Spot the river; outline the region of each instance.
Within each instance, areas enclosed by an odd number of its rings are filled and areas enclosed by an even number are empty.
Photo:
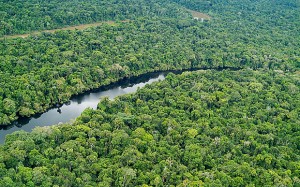
[[[135,92],[138,87],[142,87],[153,82],[164,79],[167,73],[147,73],[147,74],[127,79],[124,79],[108,86],[104,86],[97,89],[92,90],[79,95],[72,97],[69,102],[61,106],[52,108],[44,113],[35,115],[30,118],[21,118],[9,126],[2,127],[0,131],[0,144],[4,143],[6,135],[14,132],[19,130],[23,130],[29,132],[34,128],[38,126],[47,126],[62,123],[68,122],[73,119],[79,116],[83,111],[85,109],[89,107],[96,109],[98,103],[101,97],[108,96],[111,100],[118,96],[126,94]]]
[[[130,93],[134,93],[138,88],[138,87],[143,88],[146,84],[150,84],[155,81],[164,80],[166,75],[171,72],[179,74],[185,71],[206,70],[214,70],[218,71],[227,70],[241,70],[241,68],[225,67],[221,67],[219,68],[194,68],[182,70],[172,70],[160,72],[151,73],[147,73],[136,77],[126,78],[107,86],[103,86],[97,89],[92,90],[76,96],[73,96],[68,103],[61,105],[63,106],[54,107],[45,112],[41,114],[37,114],[32,117],[28,118],[21,118],[12,124],[8,126],[0,126],[0,144],[4,143],[6,135],[14,132],[19,130],[23,130],[29,132],[34,128],[40,126],[48,126],[56,124],[69,122],[69,121],[78,117],[83,111],[85,109],[89,107],[95,109],[96,109],[101,97],[108,96],[111,100],[118,96]]]

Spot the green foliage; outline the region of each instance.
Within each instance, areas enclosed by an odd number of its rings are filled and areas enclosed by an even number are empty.
[[[29,0],[14,0],[10,1],[0,1],[0,15],[1,19],[0,24],[0,36],[22,33],[27,33],[30,31],[51,29],[56,28],[60,28],[65,26],[76,25],[84,23],[91,23],[99,21],[117,20],[134,19],[141,16],[147,16],[151,17],[156,16],[175,17],[188,15],[186,13],[182,12],[180,7],[174,3],[171,3],[167,1],[149,0],[138,0],[140,1],[130,0],[123,1],[115,0],[114,1],[108,0],[103,0],[99,1],[95,0],[68,0],[64,1],[54,0],[49,1]]]
[[[119,22],[114,25],[104,25],[83,30],[68,31],[62,30],[53,33],[44,33],[33,35],[27,38],[8,39],[2,38],[0,44],[0,125],[6,125],[15,120],[20,116],[29,116],[40,113],[57,104],[67,102],[71,96],[100,86],[109,84],[123,78],[154,71],[187,69],[192,68],[222,68],[227,67],[294,71],[299,69],[299,23],[297,17],[300,13],[298,3],[291,0],[287,3],[279,1],[270,7],[270,1],[210,1],[182,1],[178,0],[170,1],[114,1],[65,1],[61,2],[23,1],[14,0],[7,2],[0,2],[0,12],[3,16],[3,22],[9,23],[17,33],[38,29],[53,28],[69,25],[105,20],[131,19],[132,21],[124,23]],[[184,7],[208,13],[212,16],[212,20],[204,23],[193,20],[189,12]],[[235,93],[230,101],[239,101],[239,95]],[[253,91],[257,91],[261,88],[253,82]],[[208,98],[212,101],[217,97],[215,95]],[[48,24],[40,24],[46,19]]]
[[[31,133],[19,132],[7,136],[5,145],[0,146],[0,183],[9,186],[73,186],[77,185],[100,186],[299,186],[300,155],[299,148],[299,125],[300,99],[299,84],[299,78],[290,73],[281,73],[244,70],[240,71],[198,71],[179,75],[169,74],[165,80],[144,87],[134,94],[122,96],[112,101],[105,99],[100,102],[97,110],[88,109],[72,124],[65,124],[56,126],[37,128]],[[232,99],[233,94],[239,99]]]
[[[274,186],[300,186],[300,152],[299,115],[300,111],[299,46],[299,2],[295,0],[282,1],[260,0],[254,1],[244,0],[234,1],[216,0],[209,1],[195,0],[151,0],[101,1],[89,0],[43,1],[0,1],[0,36],[99,21],[116,20],[114,25],[105,24],[83,30],[60,30],[54,33],[42,33],[16,39],[2,38],[0,44],[0,125],[6,125],[22,116],[27,116],[44,111],[55,104],[67,102],[71,96],[127,77],[140,75],[147,72],[196,68],[211,68],[220,70],[230,67],[245,70],[233,71],[209,71],[187,72],[180,75],[169,74],[166,79],[138,90],[135,94],[122,96],[112,101],[105,97],[99,104],[97,110],[87,109],[73,123],[33,129],[32,134],[21,131],[7,136],[5,144],[0,146],[0,186]],[[209,14],[212,18],[209,22],[194,21],[186,8]],[[117,22],[130,18],[129,22]]]

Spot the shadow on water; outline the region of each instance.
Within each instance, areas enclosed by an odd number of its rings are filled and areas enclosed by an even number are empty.
[[[159,72],[155,73],[148,73],[140,76],[129,78],[125,78],[112,84],[88,91],[84,93],[77,95],[71,97],[70,101],[61,105],[57,105],[49,109],[45,113],[36,114],[31,117],[21,117],[10,125],[6,126],[0,126],[0,143],[4,143],[5,137],[6,135],[15,132],[13,131],[23,130],[29,132],[34,128],[38,126],[47,126],[60,123],[64,123],[76,118],[81,114],[84,109],[90,107],[96,109],[97,105],[101,98],[106,96],[112,99],[117,96],[122,95],[128,93],[132,93],[136,91],[138,87],[142,87],[147,84],[156,81],[164,79],[166,72]]]
[[[146,85],[159,80],[163,80],[167,74],[171,72],[175,74],[179,74],[185,71],[206,70],[210,68],[194,68],[193,69],[174,71],[164,71],[149,73],[135,77],[127,78],[122,79],[116,82],[106,86],[102,86],[98,88],[90,90],[78,95],[72,96],[69,101],[61,105],[57,105],[49,109],[45,113],[36,114],[31,117],[21,117],[10,125],[6,126],[0,126],[0,143],[3,143],[6,135],[18,130],[23,130],[29,132],[34,128],[38,126],[47,126],[56,124],[69,122],[70,120],[74,119],[80,115],[84,109],[88,108],[88,107],[96,109],[98,103],[101,97],[107,96],[111,99],[115,98],[115,97],[129,93],[132,93],[136,91],[138,87],[142,87]],[[235,70],[240,70],[236,68],[223,67],[222,68],[213,69],[219,71],[226,69]]]

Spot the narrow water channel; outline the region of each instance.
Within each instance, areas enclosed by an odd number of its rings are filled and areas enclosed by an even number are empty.
[[[59,107],[54,108],[50,109],[46,112],[29,118],[22,118],[12,124],[13,125],[3,127],[0,131],[0,144],[4,144],[5,137],[6,135],[14,132],[19,130],[23,130],[29,132],[34,128],[38,126],[47,126],[62,123],[68,122],[73,119],[79,116],[83,111],[85,109],[89,107],[96,109],[98,103],[101,97],[107,96],[112,99],[118,96],[126,94],[135,92],[138,87],[142,87],[153,82],[164,79],[167,73],[148,73],[138,77],[134,77],[129,79],[125,79],[113,84],[99,88],[71,98],[70,102]]]

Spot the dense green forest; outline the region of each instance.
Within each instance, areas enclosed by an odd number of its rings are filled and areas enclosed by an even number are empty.
[[[296,186],[300,186],[300,122],[299,118],[300,108],[300,81],[299,74],[285,73],[278,73],[263,71],[242,70],[240,71],[202,71],[187,73],[180,75],[169,74],[164,81],[157,82],[140,89],[136,93],[119,97],[113,101],[104,98],[98,105],[98,110],[87,109],[73,123],[49,127],[37,128],[31,133],[21,131],[7,136],[5,145],[0,147],[0,186],[157,186]]]
[[[277,3],[273,6],[267,6],[269,1],[243,2],[249,6],[243,7],[243,3],[231,2],[193,3],[186,1],[163,1],[159,3],[139,1],[132,6],[139,9],[143,13],[131,15],[129,23],[118,22],[115,26],[105,25],[84,30],[66,31],[58,31],[54,34],[48,33],[43,33],[25,38],[10,39],[2,38],[0,45],[0,124],[6,125],[15,120],[20,116],[30,116],[44,111],[55,104],[66,102],[71,96],[93,88],[108,84],[122,78],[153,71],[175,69],[231,67],[291,71],[299,69],[300,63],[299,50],[300,43],[299,32],[299,7],[296,2],[286,3]],[[192,19],[185,7],[199,11],[205,12],[212,16],[211,21],[203,23]],[[86,6],[78,7],[78,11],[90,7],[88,2]],[[43,17],[32,15],[29,20]],[[278,22],[274,22],[273,16],[279,16]],[[52,1],[57,5],[70,8],[73,6],[61,5]],[[15,6],[19,8],[28,9],[28,6]],[[14,2],[1,2],[6,5]],[[29,32],[31,27],[24,26]],[[52,7],[51,3],[43,6]],[[31,6],[34,2],[26,2]],[[25,11],[19,10],[19,14]]]
[[[74,122],[35,129],[30,133],[19,131],[7,136],[4,145],[0,145],[0,187],[25,186],[180,186],[300,186],[300,50],[300,2],[296,0],[144,0],[66,0],[62,1],[52,0],[0,0],[0,125],[8,125],[20,117],[43,112],[53,106],[67,102],[72,96],[122,79],[155,71],[210,68],[211,70],[184,73],[180,75],[169,74],[166,79],[140,89],[136,93],[119,97],[112,101],[106,98],[102,99],[97,110],[87,109]],[[6,35],[20,34],[100,21],[116,21],[113,25],[106,24],[81,30],[61,30],[54,33],[42,32],[23,38],[10,38]],[[205,22],[194,20],[189,10],[198,11],[208,15],[212,18]],[[238,71],[213,71],[230,67]]]
[[[168,1],[150,0],[103,0],[99,1],[95,0],[67,0],[63,1],[55,0],[10,0],[12,1],[0,0],[0,36],[14,34],[27,33],[30,31],[51,29],[56,28],[60,28],[65,26],[76,25],[86,23],[92,23],[98,21],[117,20],[134,19],[137,17],[145,16],[154,17],[158,16],[162,17],[170,17],[187,16],[187,12],[184,12],[182,7]]]

